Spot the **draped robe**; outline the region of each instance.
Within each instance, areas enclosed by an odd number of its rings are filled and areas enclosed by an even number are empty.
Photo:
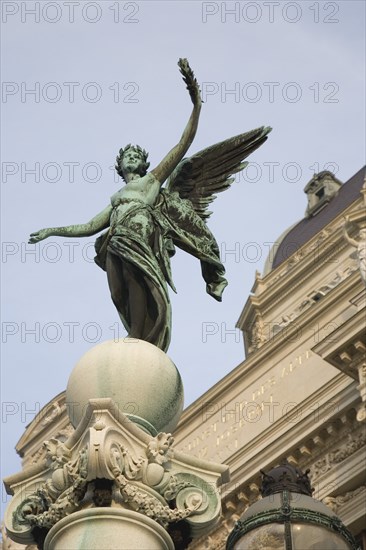
[[[171,274],[170,259],[175,253],[175,245],[199,259],[201,263],[201,269],[208,293],[220,302],[222,293],[227,284],[224,274],[225,270],[220,260],[218,245],[207,225],[195,211],[191,202],[187,199],[181,199],[177,192],[170,193],[162,188],[156,206],[151,206],[138,199],[126,199],[134,203],[118,221],[118,225],[111,223],[109,230],[97,238],[95,245],[96,254],[95,261],[103,270],[107,271],[106,262],[107,254],[113,254],[123,262],[127,262],[134,267],[134,273],[146,290],[147,306],[144,319],[144,326],[140,338],[155,345],[164,351],[168,350],[171,334],[171,309],[167,284],[176,292]],[[130,329],[130,314],[129,310],[127,280],[126,285],[126,295],[116,306],[122,322],[128,333]],[[123,269],[120,276],[123,278]]]

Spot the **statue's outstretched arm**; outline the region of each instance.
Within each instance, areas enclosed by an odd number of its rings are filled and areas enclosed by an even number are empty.
[[[190,118],[178,144],[169,151],[169,152],[156,168],[151,171],[160,182],[162,185],[185,155],[193,140],[196,134],[202,102],[201,100],[199,87],[196,79],[186,59],[180,59],[178,63],[193,104],[193,109]]]
[[[108,205],[105,209],[94,217],[87,223],[67,226],[63,227],[46,228],[30,234],[29,243],[34,244],[50,236],[79,237],[84,237],[93,235],[108,227],[110,223],[110,217],[112,210],[112,206]]]

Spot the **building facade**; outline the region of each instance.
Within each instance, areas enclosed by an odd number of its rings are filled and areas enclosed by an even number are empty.
[[[246,301],[237,326],[243,331],[246,359],[218,383],[185,410],[175,433],[176,449],[200,458],[228,464],[232,478],[222,489],[223,515],[214,532],[190,544],[191,549],[222,550],[235,522],[250,505],[260,498],[260,470],[266,471],[285,459],[304,470],[309,469],[315,497],[331,507],[356,537],[362,548],[366,550],[365,422],[366,418],[366,344],[365,327],[366,297],[364,275],[366,256],[362,230],[366,228],[366,189],[363,168],[343,185],[330,171],[315,175],[305,188],[308,203],[304,219],[283,234],[270,253],[262,276],[257,273],[251,294]],[[63,392],[44,407],[28,427],[17,445],[16,450],[23,458],[23,469],[36,465],[45,455],[43,441],[54,438],[64,442],[73,431],[66,412],[65,397]],[[26,548],[13,542],[3,534],[3,549],[9,550]]]
[[[207,539],[194,542],[191,548],[221,550],[236,521],[247,508],[260,497],[261,470],[267,471],[285,459],[304,470],[309,469],[315,497],[331,507],[366,549],[365,423],[366,342],[365,331],[366,307],[365,286],[359,264],[365,260],[365,244],[358,235],[366,225],[366,190],[364,182],[365,171],[361,170],[343,185],[330,172],[323,172],[313,177],[305,188],[308,204],[304,219],[284,233],[277,242],[267,260],[263,276],[257,273],[252,291],[236,324],[243,332],[247,359],[184,411],[175,435],[178,448],[199,457],[229,464],[232,479],[222,490],[223,518],[216,531]],[[346,219],[352,232],[351,245],[345,234]]]

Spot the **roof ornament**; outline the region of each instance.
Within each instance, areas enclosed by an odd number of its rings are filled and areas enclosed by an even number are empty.
[[[335,196],[336,196],[342,184],[342,182],[335,177],[334,173],[326,170],[316,174],[315,174],[305,187],[303,191],[307,194],[308,200],[308,205],[305,214],[306,217],[310,218],[316,214]]]
[[[324,170],[318,174],[314,174],[309,183],[305,186],[304,191],[307,195],[308,199],[308,205],[305,214],[306,218],[310,218],[319,212],[332,198],[336,196],[342,184],[342,182],[337,179],[333,173],[328,170]]]

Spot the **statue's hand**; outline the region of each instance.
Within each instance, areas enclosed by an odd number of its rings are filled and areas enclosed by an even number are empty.
[[[45,228],[30,234],[29,244],[34,244],[49,237],[51,235],[51,231],[49,228]]]
[[[199,86],[197,81],[192,70],[189,65],[188,60],[184,58],[179,58],[178,65],[184,81],[186,84],[192,101],[194,105],[201,105],[202,102],[200,92]]]

